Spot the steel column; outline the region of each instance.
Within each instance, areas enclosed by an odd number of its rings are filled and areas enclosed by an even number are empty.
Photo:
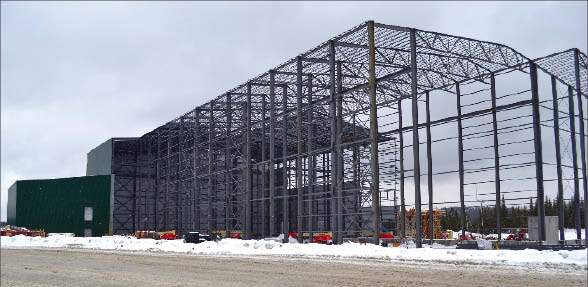
[[[245,199],[246,208],[245,217],[245,239],[251,239],[252,227],[252,211],[251,206],[252,190],[252,186],[251,179],[252,181],[251,156],[251,119],[252,115],[251,110],[252,107],[251,102],[251,83],[248,82],[247,85],[246,111],[245,115],[246,127],[245,131],[246,135],[245,144],[245,189],[246,187],[245,194],[246,198]]]
[[[579,61],[579,50],[575,48],[574,53],[575,81],[576,85],[576,90],[578,105],[579,122],[580,136],[580,147],[582,175],[582,181],[584,193],[584,197],[585,231],[585,238],[588,243],[588,180],[587,178],[588,176],[586,168],[586,150],[585,139],[584,118],[584,114],[582,102],[581,82],[580,78]]]
[[[337,75],[337,86],[336,99],[337,114],[336,146],[337,174],[337,182],[335,190],[336,191],[337,211],[337,236],[336,243],[342,243],[344,226],[343,207],[343,201],[344,179],[343,175],[344,169],[343,150],[341,146],[343,140],[342,135],[343,135],[342,102],[343,78],[341,62],[337,61],[336,65]]]
[[[376,70],[376,61],[375,57],[376,51],[375,44],[374,21],[368,21],[367,26],[368,34],[369,56],[369,83],[370,93],[369,97],[370,115],[370,154],[371,182],[372,208],[373,236],[374,244],[379,245],[381,224],[380,211],[379,173],[379,168],[378,133],[377,99]]]
[[[463,151],[463,136],[462,121],[461,100],[460,87],[459,83],[456,83],[457,114],[458,130],[458,154],[459,176],[460,202],[460,206],[461,214],[460,222],[462,233],[462,239],[465,240],[466,236],[465,232],[466,226],[466,214],[465,210],[464,187],[464,174]]]
[[[183,204],[181,196],[182,190],[182,182],[178,181],[176,184],[177,188],[176,189],[176,222],[177,228],[176,232],[179,232],[180,234],[184,234],[183,225]],[[182,171],[182,158],[183,148],[182,144],[183,140],[184,122],[184,118],[182,116],[180,119],[180,126],[178,130],[178,152],[177,169],[178,179]]]
[[[314,135],[313,131],[314,127],[313,119],[312,92],[313,87],[312,84],[313,79],[311,74],[310,76],[309,74],[307,82],[308,111],[307,117],[308,123],[308,141],[307,139],[308,148],[309,175],[308,196],[308,202],[309,213],[308,224],[309,242],[313,242],[313,221],[314,211],[313,213],[314,205],[314,190],[316,182],[315,168],[316,164],[316,157],[313,152]]]
[[[433,211],[434,213],[433,200],[433,182],[432,159],[432,142],[431,135],[430,112],[430,101],[429,92],[426,92],[426,122],[427,144],[427,166],[428,170],[427,173],[428,193],[429,215],[428,213],[429,221],[429,234],[430,244],[433,245],[434,233],[434,218]]]
[[[410,31],[411,55],[411,77],[412,99],[412,117],[413,127],[412,131],[413,135],[413,159],[414,165],[413,169],[414,175],[415,196],[416,226],[416,248],[422,248],[421,213],[421,202],[420,179],[419,137],[418,124],[418,105],[417,82],[416,44],[416,33],[414,29]]]
[[[270,177],[269,182],[269,201],[270,223],[269,221],[270,229],[270,236],[274,236],[276,232],[275,227],[275,212],[276,214],[274,197],[275,193],[275,130],[276,126],[275,103],[275,71],[271,70],[270,73],[270,139],[270,143],[269,174]]]
[[[266,235],[266,226],[267,226],[265,213],[267,201],[266,192],[266,169],[268,165],[266,161],[266,143],[265,139],[267,131],[266,130],[266,95],[262,95],[262,112],[261,133],[262,131],[261,140],[261,172],[262,176],[261,185],[261,195],[262,199],[261,203],[261,236],[263,239]],[[271,212],[270,217],[271,219]]]
[[[156,167],[155,188],[155,197],[154,212],[155,210],[154,217],[154,225],[155,231],[158,231],[158,222],[157,222],[159,194],[159,188],[160,166],[161,144],[161,136],[159,130],[157,133],[157,150],[156,154],[157,156],[156,163]]]
[[[167,126],[167,147],[166,164],[165,187],[165,196],[164,219],[164,230],[168,231],[168,214],[170,211],[169,189],[169,185],[170,179],[169,180],[170,173],[171,167],[170,169],[171,163],[170,161],[171,157],[171,130],[170,123],[168,123]]]
[[[560,240],[565,240],[564,211],[563,184],[561,160],[560,138],[559,129],[559,114],[557,94],[557,82],[555,76],[551,76],[552,96],[553,109],[554,133],[556,160],[557,183],[558,191],[558,222],[559,228]]]
[[[398,131],[399,143],[399,154],[400,176],[400,190],[401,212],[401,219],[402,223],[401,232],[401,238],[404,240],[406,237],[406,208],[405,204],[404,183],[404,154],[403,150],[404,146],[403,139],[403,131],[402,108],[402,100],[400,97],[398,100],[398,122],[399,127]]]
[[[532,94],[533,122],[535,156],[537,191],[537,211],[540,222],[540,238],[542,242],[546,237],[545,224],[544,196],[543,175],[542,145],[540,121],[539,99],[537,77],[537,67],[535,63],[530,63],[531,91]]]
[[[283,227],[284,241],[288,243],[289,225],[289,196],[290,198],[288,187],[289,187],[288,172],[288,161],[287,157],[288,155],[287,145],[288,141],[287,136],[287,122],[288,124],[287,115],[287,87],[283,85],[282,96],[282,107],[283,111],[282,122],[282,128],[281,132],[282,136],[282,166],[283,170],[282,174],[283,198],[283,221],[282,225]]]
[[[491,74],[491,93],[493,125],[493,136],[494,144],[493,142],[494,154],[495,192],[495,200],[496,222],[498,238],[497,239],[499,242],[501,239],[501,231],[502,233],[501,224],[501,190],[500,169],[499,146],[498,137],[497,116],[496,105],[497,107],[496,98],[495,78],[494,74]]]
[[[302,65],[301,58],[299,55],[296,59],[297,67],[297,107],[296,105],[297,113],[297,122],[296,126],[297,142],[296,171],[296,179],[297,201],[297,228],[298,240],[302,243],[303,235],[303,197],[302,174],[302,157],[303,149],[302,126],[302,84]]]
[[[212,100],[209,105],[210,109],[209,118],[209,123],[208,154],[208,159],[209,163],[208,168],[209,168],[208,172],[209,172],[208,176],[209,180],[208,196],[207,203],[208,203],[207,210],[207,221],[208,221],[207,225],[208,233],[212,236],[213,227],[214,227],[212,220],[213,220],[212,215],[213,185],[213,166],[214,162],[213,157],[213,144],[214,132],[213,134],[214,126],[214,100]]]
[[[193,152],[194,154],[193,158],[194,166],[193,172],[194,182],[194,196],[193,194],[194,207],[193,211],[194,215],[194,221],[192,225],[192,230],[200,232],[200,196],[201,188],[199,175],[198,170],[199,165],[200,167],[200,151],[199,147],[200,143],[200,109],[196,108],[194,111],[194,127],[195,131],[194,134],[194,148]]]
[[[226,118],[226,128],[225,151],[225,192],[225,232],[226,238],[230,238],[232,210],[231,205],[231,191],[232,187],[231,162],[231,129],[232,115],[231,98],[231,94],[227,92],[226,97],[226,104],[225,108]]]
[[[338,160],[337,134],[337,123],[336,106],[337,102],[336,87],[336,69],[335,44],[333,40],[329,40],[329,59],[330,79],[329,83],[330,95],[329,108],[330,128],[330,137],[331,165],[330,174],[331,178],[330,211],[331,230],[333,230],[333,240],[336,245],[337,243],[338,236],[337,218],[337,196],[338,170],[337,166],[339,162]]]

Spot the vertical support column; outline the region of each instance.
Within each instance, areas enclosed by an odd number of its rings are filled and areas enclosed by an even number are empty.
[[[399,132],[398,137],[399,135],[399,154],[400,176],[400,189],[401,211],[401,223],[402,221],[401,230],[401,237],[403,241],[406,237],[406,208],[405,204],[404,183],[404,155],[403,148],[404,150],[403,136],[403,132],[402,109],[402,105],[401,103],[402,99],[400,96],[398,99],[398,113],[399,129],[398,127]]]
[[[208,175],[209,181],[207,207],[207,222],[208,232],[212,237],[213,225],[212,211],[213,197],[214,193],[213,192],[213,183],[214,185],[213,176],[213,171],[214,173],[213,165],[215,161],[213,159],[213,150],[214,126],[214,100],[211,100],[209,105],[210,109],[209,118],[209,127],[208,150],[208,161],[209,159],[208,168],[209,166]]]
[[[179,181],[175,185],[177,186],[176,191],[176,204],[176,232],[179,232],[179,234],[184,234],[183,221],[183,213],[182,190],[182,184],[186,184],[180,180],[176,180]],[[180,119],[180,126],[178,130],[178,151],[177,170],[177,174],[176,178],[179,179],[180,175],[183,170],[182,164],[183,146],[184,119],[183,116]]]
[[[463,141],[462,116],[461,105],[460,84],[456,82],[457,115],[458,129],[458,154],[459,176],[460,202],[461,216],[460,225],[462,232],[462,239],[465,240],[466,238],[465,234],[466,224],[465,202],[464,195],[464,174],[463,151]]]
[[[160,131],[158,131],[157,134],[157,139],[156,168],[155,188],[154,217],[154,227],[155,231],[158,231],[158,223],[157,218],[158,212],[159,190],[160,165],[161,149],[161,138]]]
[[[360,164],[360,158],[358,144],[356,143],[357,137],[357,126],[356,115],[354,112],[352,119],[352,137],[351,141],[355,143],[352,145],[353,159],[352,169],[353,171],[353,181],[354,187],[353,194],[354,192],[353,201],[354,208],[353,210],[356,214],[353,221],[356,223],[352,226],[353,230],[357,231],[362,230],[362,209],[361,205],[362,199],[360,181],[360,174],[359,170]]]
[[[337,135],[337,128],[336,105],[337,100],[336,89],[336,73],[335,50],[335,45],[333,40],[329,40],[329,56],[330,78],[329,84],[330,90],[329,112],[330,120],[330,140],[331,162],[331,201],[330,199],[331,211],[330,217],[331,219],[331,228],[334,234],[333,239],[334,243],[338,244],[337,240],[338,236],[337,217],[336,213],[337,207],[337,199],[338,193],[337,189],[338,177]]]
[[[308,207],[309,211],[308,220],[308,224],[309,242],[313,242],[313,238],[314,206],[314,190],[316,182],[316,176],[315,172],[316,162],[316,158],[313,153],[314,134],[313,132],[314,128],[313,117],[312,80],[313,82],[312,74],[309,74],[308,77],[307,89],[308,103],[308,112],[307,116],[308,124],[308,137],[307,141],[308,147],[309,177],[308,196]]]
[[[579,63],[579,50],[575,48],[574,53],[575,79],[576,85],[576,91],[578,104],[579,118],[580,140],[581,165],[582,171],[582,181],[584,193],[584,206],[585,222],[586,226],[585,231],[585,238],[588,243],[588,181],[587,177],[588,177],[586,166],[587,165],[586,160],[585,127],[584,129],[584,114],[582,102],[582,97],[580,76]]]
[[[297,142],[296,172],[296,179],[297,201],[297,228],[298,240],[302,243],[303,233],[303,203],[302,170],[302,154],[303,152],[302,125],[302,66],[301,57],[299,55],[296,59],[297,67],[297,108],[297,122],[296,126]]]
[[[343,201],[344,179],[343,174],[344,170],[343,151],[341,145],[343,141],[342,134],[343,136],[343,124],[342,97],[343,83],[341,61],[336,61],[337,79],[337,89],[336,96],[337,116],[336,147],[337,173],[336,195],[337,205],[337,236],[336,243],[342,243],[343,239],[344,222],[343,213]]]
[[[196,108],[194,112],[194,142],[193,159],[194,163],[193,176],[194,180],[193,203],[194,207],[193,210],[194,216],[193,214],[194,221],[192,225],[192,230],[200,232],[200,194],[201,188],[199,175],[198,168],[200,165],[200,109]]]
[[[246,105],[245,108],[246,110],[245,115],[246,127],[245,131],[246,135],[245,144],[245,189],[246,187],[245,194],[246,198],[245,199],[246,208],[245,217],[245,239],[251,239],[252,227],[252,211],[251,207],[252,191],[252,186],[251,179],[252,181],[251,156],[251,119],[252,115],[251,108],[252,110],[251,99],[251,83],[248,82],[246,87],[247,91]]]
[[[574,199],[576,222],[576,229],[577,239],[581,239],[580,209],[579,198],[579,179],[578,172],[577,153],[576,140],[575,117],[574,101],[573,98],[574,92],[572,87],[568,85],[568,101],[569,111],[570,133],[571,146],[572,158],[573,178],[574,188]]]
[[[231,195],[232,191],[232,166],[231,145],[232,147],[231,133],[232,111],[231,94],[227,92],[226,97],[226,105],[225,109],[226,119],[226,128],[225,151],[225,215],[225,230],[226,238],[230,238],[231,227],[232,209]]]
[[[168,224],[168,215],[171,209],[169,197],[169,190],[171,167],[171,136],[172,138],[171,129],[172,131],[171,122],[166,125],[167,129],[167,147],[166,164],[165,187],[166,193],[165,191],[165,196],[164,219],[164,230],[168,230],[169,225]]]
[[[558,106],[557,85],[556,78],[552,74],[551,78],[552,94],[553,111],[554,129],[554,135],[556,158],[557,185],[558,189],[558,224],[560,236],[560,240],[565,240],[564,211],[563,188],[563,183],[561,161],[560,137],[559,128],[559,111]]]
[[[275,227],[275,212],[276,214],[274,197],[275,193],[275,130],[276,126],[275,109],[275,73],[272,69],[270,72],[270,140],[269,171],[269,177],[270,175],[269,184],[269,206],[270,218],[269,223],[270,227],[270,236],[274,236],[276,232]]]
[[[261,170],[262,175],[261,186],[261,194],[262,198],[261,205],[261,234],[262,238],[266,237],[266,230],[267,222],[271,221],[269,220],[266,221],[266,200],[267,202],[266,193],[266,169],[268,165],[266,161],[266,141],[265,139],[267,131],[266,130],[266,96],[264,93],[262,96],[262,114],[261,129],[262,133],[261,140],[261,163],[262,161]],[[270,217],[271,219],[271,212]]]
[[[145,223],[144,229],[149,230],[154,230],[155,228],[156,227],[151,228],[149,225],[149,218],[150,218],[148,209],[150,196],[150,193],[152,185],[152,170],[153,172],[152,165],[153,165],[152,158],[152,143],[151,134],[150,134],[146,136],[146,137],[148,144],[147,170],[148,174],[147,181],[148,179],[148,186],[146,194],[145,203],[145,213],[147,217],[147,219]],[[155,212],[153,212],[154,217],[155,216]],[[156,195],[155,191],[153,194]]]
[[[372,210],[373,234],[374,244],[379,245],[381,224],[380,211],[379,171],[378,136],[378,123],[377,108],[375,58],[375,48],[374,21],[367,21],[369,53],[369,83],[370,93],[369,97],[370,113],[370,156],[371,180]]]
[[[432,152],[431,148],[432,142],[431,135],[430,112],[430,98],[429,92],[426,92],[426,122],[427,144],[427,166],[428,170],[427,174],[428,192],[428,199],[429,211],[428,215],[429,221],[429,240],[431,245],[433,244],[434,234],[434,219],[433,192],[433,182],[432,159]]]
[[[532,94],[533,122],[535,157],[537,188],[537,208],[540,224],[540,237],[541,241],[545,240],[546,235],[545,226],[544,193],[543,178],[542,141],[541,136],[539,100],[537,77],[537,68],[535,63],[530,63],[531,91]]]
[[[283,170],[282,174],[283,198],[283,225],[284,241],[288,243],[289,225],[289,200],[290,196],[288,188],[289,187],[288,164],[288,154],[287,145],[288,141],[287,136],[288,123],[287,114],[287,86],[284,85],[282,88],[282,131],[281,129],[282,137],[282,166]]]
[[[418,110],[417,77],[416,48],[416,38],[415,31],[413,28],[410,33],[411,51],[411,77],[412,99],[412,120],[413,124],[412,128],[413,138],[413,159],[414,165],[413,169],[414,175],[415,194],[416,228],[416,248],[422,248],[421,213],[421,203],[420,180],[420,169],[419,146],[418,121]]]
[[[140,218],[137,213],[138,213],[139,209],[137,206],[137,172],[138,160],[137,149],[136,146],[133,150],[134,157],[133,174],[133,200],[132,221],[132,231],[136,231],[137,230],[136,226],[138,226],[136,222],[138,218]],[[140,139],[139,139],[134,142],[139,146],[139,154],[141,150],[141,146]]]
[[[493,127],[493,140],[494,154],[495,192],[495,203],[496,219],[497,233],[498,235],[497,240],[500,241],[502,232],[501,225],[501,189],[500,168],[499,147],[498,136],[496,102],[495,74],[491,74],[491,97],[492,105]]]

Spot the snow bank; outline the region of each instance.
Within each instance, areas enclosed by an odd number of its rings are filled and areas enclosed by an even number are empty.
[[[564,235],[566,240],[572,240],[577,239],[577,236],[576,229],[564,229]],[[585,239],[585,229],[581,229],[581,238],[584,239]]]
[[[483,251],[440,248],[436,245],[427,248],[417,249],[410,245],[402,247],[383,247],[370,244],[346,243],[341,245],[299,244],[294,243],[284,244],[272,241],[227,239],[217,242],[210,241],[199,244],[185,243],[181,240],[169,240],[137,239],[133,237],[114,236],[96,237],[70,237],[58,235],[44,238],[19,235],[11,237],[1,237],[0,244],[1,248],[79,248],[113,250],[140,251],[156,251],[211,255],[260,255],[293,256],[332,258],[356,258],[390,260],[408,260],[496,264],[520,265],[540,267],[547,264],[587,266],[587,250],[561,251],[541,251],[530,249],[517,251],[513,250],[491,250]]]

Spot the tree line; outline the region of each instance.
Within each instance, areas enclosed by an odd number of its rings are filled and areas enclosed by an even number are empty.
[[[537,206],[531,198],[528,205],[506,206],[504,196],[501,202],[501,226],[504,232],[508,231],[513,232],[517,229],[527,229],[527,216],[537,216]],[[496,233],[496,210],[494,206],[478,207],[468,207],[466,211],[466,222],[467,230],[488,234],[489,233]],[[451,229],[456,231],[461,229],[460,218],[460,208],[456,207],[445,208],[446,214],[440,218],[441,230]],[[573,201],[564,201],[564,224],[565,228],[576,228],[575,222],[576,218],[575,209],[575,205]],[[557,200],[552,200],[547,197],[544,203],[546,216],[558,216],[559,212],[559,208]],[[585,228],[584,215],[585,211],[583,201],[580,201],[581,213],[581,222],[582,228]]]

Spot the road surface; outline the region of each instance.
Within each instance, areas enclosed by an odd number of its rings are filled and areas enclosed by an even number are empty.
[[[562,270],[557,266],[547,266],[539,270],[522,267],[510,267],[491,265],[452,264],[444,263],[359,260],[316,259],[269,256],[248,257],[244,256],[210,256],[179,254],[68,249],[0,249],[1,262],[0,279],[2,287],[19,286],[189,286],[302,286],[474,286],[587,286],[586,268],[581,268]]]

